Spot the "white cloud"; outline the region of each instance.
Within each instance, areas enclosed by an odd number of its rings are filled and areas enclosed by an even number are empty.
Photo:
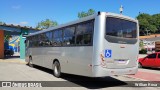
[[[25,25],[29,23],[25,21],[23,22],[18,23],[21,25]]]
[[[15,5],[17,6],[12,6],[12,9],[16,9],[16,10],[21,8],[21,6],[19,5]]]
[[[23,26],[27,26],[28,22],[24,21],[23,22],[15,23],[7,23],[5,24],[11,25],[12,24],[16,26],[18,25]]]
[[[12,24],[17,26],[18,25],[20,24],[13,23]]]

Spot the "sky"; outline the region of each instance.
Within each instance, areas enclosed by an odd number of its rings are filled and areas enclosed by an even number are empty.
[[[46,19],[50,19],[59,23],[57,24],[61,24],[65,23],[78,19],[78,12],[84,11],[88,11],[89,9],[93,9],[98,12],[99,11],[110,12],[115,13],[119,13],[119,9],[122,4],[123,8],[123,14],[134,18],[139,14],[139,12],[143,13],[154,14],[160,13],[160,0],[0,0],[0,21],[4,22],[8,24],[13,24],[17,25],[18,24],[24,26],[30,26],[35,27],[37,24],[39,22]]]

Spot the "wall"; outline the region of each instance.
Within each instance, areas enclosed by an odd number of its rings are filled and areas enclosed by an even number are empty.
[[[25,59],[25,43],[23,42],[27,39],[24,37],[23,38],[23,34],[28,34],[28,30],[26,29],[21,29],[20,42],[20,57],[21,59]]]
[[[4,57],[4,31],[2,30],[0,30],[0,59],[3,59]]]

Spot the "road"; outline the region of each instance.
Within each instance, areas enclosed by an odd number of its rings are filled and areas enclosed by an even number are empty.
[[[156,90],[160,89],[159,87],[126,87],[131,83],[133,83],[130,81],[141,81],[145,79],[140,77],[137,78],[136,75],[128,76],[116,76],[101,78],[92,78],[79,76],[66,74],[63,74],[62,78],[55,78],[52,74],[52,70],[50,70],[40,67],[36,66],[35,68],[32,68],[28,66],[24,63],[14,62],[0,62],[0,81],[54,81],[52,82],[48,82],[48,86],[49,84],[52,86],[54,83],[54,87],[49,87],[35,88],[30,88],[31,90],[34,89],[42,90],[47,89],[45,90],[52,89],[59,90],[63,89],[70,90],[74,89],[78,90],[93,89],[110,89],[114,90],[123,89],[132,90],[136,89],[141,90]],[[144,69],[139,69],[139,72],[143,71],[144,72],[148,71],[146,72],[153,74],[154,71],[155,73],[154,74],[160,75],[159,70],[155,69],[148,69],[150,70]],[[11,90],[9,89],[21,90],[22,88],[7,88],[2,87],[4,88],[0,88],[2,90]],[[28,88],[23,88],[25,90],[25,89],[28,90]],[[58,84],[56,87],[55,84]],[[65,83],[64,85],[62,84]],[[63,85],[60,85],[61,84]]]
[[[137,71],[139,72],[135,75],[129,75],[129,76],[134,78],[138,78],[144,81],[160,81],[160,68],[141,68]]]

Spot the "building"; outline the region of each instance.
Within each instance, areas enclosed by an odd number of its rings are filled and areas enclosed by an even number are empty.
[[[154,51],[155,49],[155,43],[156,41],[160,41],[160,34],[153,34],[155,35],[142,36],[140,36],[140,42],[143,42],[143,47],[140,48],[144,48],[148,50],[149,51]]]
[[[26,38],[25,39],[24,35],[29,35],[27,34],[33,33],[38,31],[40,30],[35,29],[35,28],[23,26],[10,24],[0,24],[0,59],[3,59],[4,57],[4,50],[7,49],[11,49],[11,47],[14,51],[18,51],[19,49],[20,53],[20,58],[23,59],[25,58],[25,44],[24,42]],[[7,40],[9,41],[6,41]]]

